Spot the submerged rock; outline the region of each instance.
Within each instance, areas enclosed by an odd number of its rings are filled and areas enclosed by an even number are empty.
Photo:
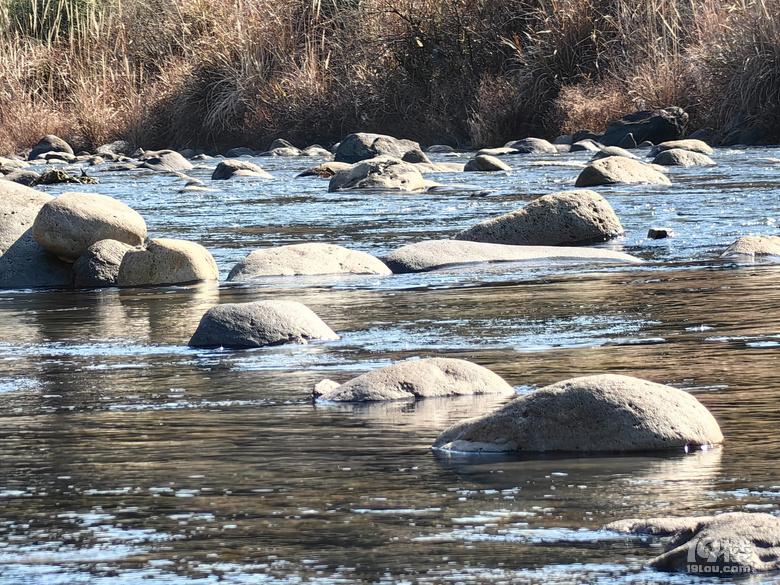
[[[660,536],[675,535],[665,548],[665,552],[650,561],[649,566],[665,571],[675,571],[726,577],[780,569],[780,518],[770,514],[758,513],[732,512],[714,516],[696,517],[661,518],[622,520],[607,525],[602,529],[625,533]]]
[[[384,260],[388,267],[396,274],[434,270],[450,266],[487,262],[537,261],[552,260],[579,262],[607,262],[635,264],[643,262],[639,258],[623,253],[596,248],[555,246],[509,245],[459,240],[429,240],[405,246],[389,253]]]
[[[79,288],[96,288],[117,286],[119,270],[123,257],[128,251],[134,249],[131,245],[114,240],[106,239],[92,244],[73,264],[71,276],[72,284]]]
[[[744,236],[731,244],[721,256],[723,258],[734,258],[746,260],[752,260],[764,258],[780,260],[780,236]]]
[[[675,388],[627,376],[606,374],[576,378],[557,383],[516,398],[494,413],[459,423],[442,432],[433,445],[437,449],[460,452],[623,452],[679,449],[717,444],[724,441],[719,426],[708,410],[691,395]]]
[[[341,246],[319,243],[306,243],[256,250],[250,253],[246,258],[235,265],[228,276],[228,281],[236,281],[268,276],[322,275],[327,274],[362,274],[387,275],[391,273],[387,266],[379,259],[367,253],[348,249]]]
[[[45,204],[41,209],[33,225],[33,234],[37,242],[46,250],[62,258],[74,261],[86,251],[89,246],[101,240],[108,239],[120,241],[134,246],[142,244],[147,234],[145,221],[138,213],[125,204],[108,196],[90,193],[78,193],[72,192],[63,194]]]
[[[201,320],[189,343],[190,347],[215,348],[219,347],[234,348],[245,348],[271,346],[293,343],[304,344],[311,340],[338,340],[339,336],[328,327],[312,310],[300,303],[291,301],[269,300],[246,303],[221,304],[208,310]]]
[[[238,176],[264,178],[274,178],[259,166],[251,162],[240,160],[226,160],[220,162],[212,173],[211,180],[226,180]]]
[[[144,248],[136,248],[125,253],[120,266],[116,284],[121,287],[168,285],[189,283],[201,281],[218,280],[219,276],[217,265],[212,255],[201,245],[190,241],[160,238],[149,241]]]
[[[588,190],[574,190],[554,193],[538,198],[521,209],[477,224],[457,234],[454,239],[492,243],[516,245],[582,245],[605,241],[623,234],[623,228],[609,203],[598,193]]]
[[[575,183],[575,187],[584,187],[614,184],[631,184],[642,183],[670,185],[671,181],[661,172],[639,161],[621,156],[610,156],[592,162],[589,166],[582,170]]]
[[[501,394],[514,395],[514,389],[496,374],[483,367],[464,360],[445,358],[430,358],[401,362],[369,372],[342,384],[329,380],[324,380],[315,386],[313,397],[324,401],[345,402],[363,402],[393,400],[411,400],[420,398],[480,394]]]
[[[338,172],[331,177],[328,188],[329,192],[353,189],[367,189],[405,191],[414,191],[423,190],[427,186],[420,172],[414,164],[404,162],[399,159],[384,157],[379,157],[360,162]]]

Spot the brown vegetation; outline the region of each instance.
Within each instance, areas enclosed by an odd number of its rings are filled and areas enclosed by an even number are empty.
[[[694,125],[723,129],[758,128],[774,140],[780,136],[780,0],[320,0],[0,0],[0,154],[29,146],[48,133],[63,135],[81,149],[122,138],[142,147],[191,146],[219,148],[239,144],[265,148],[277,136],[300,143],[331,142],[360,129],[432,142],[491,147],[527,135],[552,136],[585,128],[600,130],[612,119],[636,109],[680,105],[689,112]]]

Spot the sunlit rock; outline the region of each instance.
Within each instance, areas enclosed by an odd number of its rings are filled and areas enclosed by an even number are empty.
[[[654,147],[650,152],[649,156],[656,156],[657,154],[666,150],[679,149],[685,150],[691,152],[695,152],[707,155],[711,155],[714,154],[714,149],[705,142],[701,140],[688,138],[690,139],[675,140],[663,142]]]
[[[339,336],[334,332],[310,309],[301,303],[291,301],[269,300],[246,303],[230,303],[218,305],[208,310],[201,320],[189,343],[191,347],[214,348],[218,347],[235,348],[243,348],[273,346],[291,343],[304,344],[312,340],[338,340]]]
[[[33,160],[49,153],[65,153],[72,156],[74,153],[72,147],[64,140],[54,135],[46,135],[35,145],[29,155],[28,160]]]
[[[604,530],[633,534],[660,536],[674,536],[665,548],[665,552],[650,561],[649,566],[665,571],[675,571],[712,576],[727,577],[780,569],[780,518],[770,514],[758,513],[732,512],[714,516],[694,517],[665,517],[642,520],[637,519],[617,521],[604,526]]]
[[[369,372],[342,384],[329,380],[324,380],[316,385],[313,394],[315,398],[325,401],[344,402],[363,402],[393,400],[410,400],[422,398],[476,394],[514,394],[513,388],[497,375],[484,367],[464,360],[447,358],[429,358],[401,362]]]
[[[219,276],[217,265],[212,255],[201,245],[190,241],[163,238],[150,240],[145,247],[131,250],[125,254],[120,265],[117,281],[118,286],[123,287],[181,284],[209,280],[218,280]]]
[[[281,276],[339,274],[360,274],[387,275],[391,273],[387,266],[379,259],[365,252],[345,248],[341,246],[321,243],[306,243],[256,250],[250,253],[246,258],[235,265],[228,276],[229,281],[245,280],[265,276]]]
[[[732,243],[721,256],[723,258],[733,258],[745,260],[752,260],[764,258],[770,260],[780,260],[780,236],[744,236]]]
[[[179,153],[171,150],[163,150],[159,151],[148,151],[141,155],[140,159],[142,168],[146,168],[151,170],[172,172],[175,171],[184,171],[192,169],[193,165]]]
[[[609,203],[596,192],[588,190],[577,190],[552,193],[539,198],[520,209],[477,224],[457,234],[454,239],[482,242],[516,245],[582,245],[605,241],[623,234],[623,228]]]
[[[397,191],[418,191],[426,188],[426,184],[420,172],[414,164],[404,162],[399,159],[384,157],[379,157],[368,160],[364,160],[338,172],[331,177],[328,190],[331,192],[343,190],[360,189],[388,190]]]
[[[672,387],[626,376],[606,374],[571,379],[557,383],[518,397],[499,410],[486,416],[461,422],[442,432],[433,444],[433,448],[456,452],[520,452],[527,453],[557,451],[584,452],[630,452],[705,446],[722,443],[723,438],[718,424],[708,410],[690,394]]]
[[[519,140],[511,141],[504,145],[505,148],[510,148],[519,153],[528,154],[554,154],[558,152],[558,148],[547,140],[531,137]]]
[[[325,178],[330,178],[338,172],[351,167],[352,165],[348,163],[329,161],[302,171],[297,177],[319,176]]]
[[[117,285],[119,270],[122,260],[126,252],[134,248],[131,245],[111,239],[106,239],[97,242],[88,247],[86,251],[79,257],[73,265],[71,278],[74,287],[85,288],[112,287]]]
[[[211,178],[213,180],[225,180],[237,177],[253,177],[269,179],[273,177],[259,166],[248,161],[240,160],[224,160],[219,163],[213,172]]]
[[[73,193],[63,194],[45,204],[40,211],[33,225],[33,234],[37,242],[45,249],[62,258],[74,261],[85,252],[88,247],[100,240],[111,239],[134,245],[142,244],[147,234],[145,221],[138,213],[125,204],[108,196],[91,193]]]
[[[594,155],[591,160],[592,161],[598,160],[603,158],[607,158],[611,156],[619,156],[631,159],[635,159],[639,158],[636,155],[625,149],[617,146],[609,146],[607,147],[603,147],[598,151]]]
[[[667,149],[659,152],[652,162],[655,164],[665,166],[682,166],[686,167],[699,166],[709,166],[717,164],[710,157],[702,153],[685,150],[678,148],[673,149]]]
[[[639,161],[621,156],[610,156],[592,162],[589,166],[582,170],[575,183],[575,187],[584,187],[613,184],[629,184],[642,183],[670,185],[671,181],[662,173],[650,166]]]
[[[511,167],[496,157],[483,154],[478,154],[466,164],[464,171],[468,172],[481,171],[500,171],[511,170]]]

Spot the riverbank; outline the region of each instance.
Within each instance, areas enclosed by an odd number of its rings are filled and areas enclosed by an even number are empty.
[[[550,138],[584,129],[603,130],[609,121],[636,110],[680,106],[690,115],[691,129],[712,128],[714,143],[776,142],[780,136],[780,36],[778,0],[611,2],[591,0],[552,0],[443,3],[427,0],[414,5],[374,0],[306,3],[235,0],[180,0],[164,3],[104,0],[13,0],[0,11],[0,155],[28,148],[46,133],[63,136],[81,151],[121,138],[141,148],[188,147],[223,150],[239,145],[262,149],[278,136],[303,144],[334,142],[354,131],[372,131],[411,138],[425,144],[484,147],[531,135]]]

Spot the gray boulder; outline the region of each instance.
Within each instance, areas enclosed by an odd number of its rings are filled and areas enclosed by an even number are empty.
[[[342,384],[329,380],[324,380],[316,385],[313,394],[318,400],[337,402],[364,402],[394,400],[412,400],[421,398],[481,394],[499,394],[514,395],[514,389],[496,374],[483,367],[464,360],[445,358],[430,358],[401,362],[369,372]]]
[[[214,307],[206,312],[189,342],[190,347],[214,348],[218,347],[239,348],[274,346],[290,343],[306,344],[309,340],[338,340],[339,336],[328,327],[316,314],[303,304],[291,301],[268,300],[248,303],[222,304]]]
[[[456,150],[450,145],[439,144],[429,146],[424,150],[429,153],[433,153],[446,154],[452,153]]]
[[[625,157],[631,159],[637,159],[638,157],[632,153],[625,149],[617,146],[609,146],[607,147],[602,147],[599,151],[595,153],[591,160],[593,161],[612,156],[620,156]]]
[[[191,170],[193,166],[190,162],[179,153],[172,150],[162,150],[160,151],[153,151],[145,152],[140,158],[141,163],[140,167],[162,172],[170,172]]]
[[[465,165],[464,171],[468,172],[481,171],[500,171],[511,170],[511,167],[496,157],[482,154],[478,154]]]
[[[625,233],[610,204],[599,194],[589,190],[574,190],[554,193],[538,198],[521,209],[477,224],[457,234],[454,239],[491,243],[517,245],[581,245],[606,241]]]
[[[668,185],[672,182],[662,173],[650,166],[636,160],[620,156],[611,156],[603,159],[596,160],[582,170],[575,183],[575,187],[584,187],[615,184],[632,184],[643,183]]]
[[[330,178],[338,172],[351,167],[352,165],[348,163],[329,161],[302,171],[297,177],[319,176],[325,178]]]
[[[688,124],[688,116],[680,107],[670,107],[665,109],[647,110],[632,113],[613,122],[599,139],[604,146],[618,146],[631,133],[634,144],[640,144],[646,140],[656,144],[667,141],[680,139],[684,134]]]
[[[679,149],[709,155],[714,154],[714,150],[705,142],[701,140],[689,138],[680,140],[668,141],[659,144],[652,149],[649,156],[656,156],[657,154],[666,150]]]
[[[252,177],[269,179],[273,177],[259,166],[251,162],[240,160],[226,160],[220,162],[212,173],[211,180],[227,180],[236,177]]]
[[[386,135],[366,133],[357,133],[349,135],[340,142],[335,153],[335,162],[346,162],[351,164],[377,157],[390,157],[401,159],[408,151],[416,149],[421,151],[419,143],[407,140],[400,140]]]
[[[0,180],[0,288],[31,288],[68,286],[70,282],[70,273],[71,265],[59,259],[54,255],[41,248],[32,235],[33,223],[43,205],[55,199],[49,195],[13,182]]]
[[[530,154],[554,154],[558,152],[558,148],[547,140],[531,137],[523,139],[509,142],[503,146],[506,148],[510,148],[519,153]]]
[[[48,153],[54,153],[56,152],[65,153],[72,156],[74,153],[70,145],[62,139],[54,135],[46,135],[34,146],[28,157],[28,160],[33,160]]]
[[[660,151],[653,161],[653,164],[665,166],[682,166],[686,167],[699,166],[709,166],[717,164],[708,156],[701,153],[676,148]]]
[[[707,517],[654,518],[646,520],[624,520],[609,524],[602,529],[624,533],[659,536],[674,536],[665,548],[665,552],[650,561],[649,566],[665,571],[673,571],[724,577],[776,570],[780,569],[780,518],[770,514],[758,513],[733,512]]]
[[[272,151],[276,149],[287,148],[296,148],[292,143],[286,140],[281,138],[277,138],[272,142],[268,148],[268,151]]]
[[[430,271],[452,266],[489,262],[504,262],[563,261],[589,263],[594,262],[605,262],[635,264],[642,263],[641,259],[628,254],[596,248],[556,246],[509,245],[457,240],[429,240],[405,246],[389,253],[383,260],[395,274]]]
[[[146,237],[147,231],[144,219],[127,205],[108,196],[89,193],[65,193],[43,205],[33,225],[33,235],[42,248],[64,259],[74,261],[86,251],[89,246],[101,240],[111,239],[123,242],[134,246],[142,244]]]
[[[723,258],[733,258],[751,261],[757,259],[780,259],[780,237],[776,236],[744,236],[732,243],[721,256]]]
[[[119,270],[122,260],[126,252],[134,248],[130,245],[115,240],[105,239],[92,244],[76,261],[73,265],[71,275],[72,284],[79,288],[96,288],[117,286]]]
[[[229,158],[235,158],[245,156],[255,156],[255,152],[253,149],[246,147],[238,147],[228,150],[224,155]]]
[[[386,157],[379,157],[368,160],[364,160],[334,174],[330,179],[328,192],[352,189],[364,189],[410,191],[422,190],[426,188],[426,184],[419,170],[412,164],[397,159]]]
[[[296,147],[292,146],[287,147],[279,147],[273,148],[269,150],[258,154],[258,156],[263,157],[294,157],[301,156],[302,151]]]
[[[586,151],[597,152],[601,151],[604,147],[602,144],[598,143],[591,139],[583,139],[572,144],[570,152],[577,152]]]
[[[606,374],[576,378],[560,382],[518,397],[494,413],[458,423],[441,433],[433,445],[435,449],[466,452],[628,452],[686,448],[720,444],[723,439],[719,426],[708,410],[691,395],[675,388],[627,376]]]
[[[318,145],[311,145],[301,150],[301,156],[314,157],[326,158],[330,158],[333,156],[331,152],[322,147]]]
[[[496,157],[519,154],[521,152],[513,148],[503,147],[498,148],[488,148],[480,149],[474,156],[485,156]]]
[[[129,142],[122,140],[118,140],[111,143],[99,146],[96,150],[96,154],[105,155],[128,155],[133,152],[133,147]]]
[[[232,268],[227,281],[236,281],[268,276],[320,275],[327,274],[360,274],[387,275],[392,273],[382,261],[367,253],[348,249],[341,246],[321,243],[307,243],[262,249],[254,251]]]
[[[36,185],[41,175],[34,171],[26,169],[16,169],[6,174],[0,174],[0,180],[4,180],[26,186],[31,186]]]
[[[200,244],[188,241],[162,238],[150,240],[144,248],[136,248],[126,252],[121,262],[116,284],[121,287],[130,287],[181,284],[203,281],[218,280],[219,276],[217,265],[212,255]]]

